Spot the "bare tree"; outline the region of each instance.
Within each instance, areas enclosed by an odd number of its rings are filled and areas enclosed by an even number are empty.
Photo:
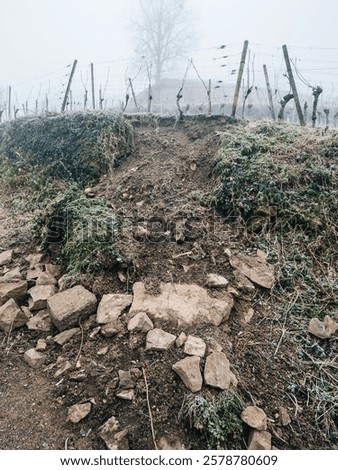
[[[189,45],[191,41],[190,26],[187,12],[184,7],[184,0],[140,0],[140,7],[141,9],[139,18],[133,20],[133,24],[136,29],[138,42],[137,53],[145,57],[147,61],[153,65],[154,75],[156,83],[160,82],[164,68],[170,66],[174,60],[182,56]]]

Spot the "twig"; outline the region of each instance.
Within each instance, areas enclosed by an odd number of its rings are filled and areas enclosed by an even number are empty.
[[[78,361],[81,354],[82,348],[83,347],[84,333],[83,327],[79,319],[79,325],[81,329],[81,338],[80,347],[75,361],[75,365],[76,365]]]
[[[175,259],[180,257],[189,255],[193,254],[193,251],[190,251],[182,253],[176,255],[172,255],[172,258]]]
[[[147,380],[145,371],[144,367],[142,367],[142,371],[144,379],[146,391],[146,397],[149,415],[151,428],[152,437],[155,450],[159,450],[158,449],[156,441],[155,432],[154,428],[152,414],[149,399],[149,392]]]

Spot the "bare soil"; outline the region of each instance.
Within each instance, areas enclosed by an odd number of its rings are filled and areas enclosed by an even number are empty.
[[[33,332],[24,327],[7,335],[0,333],[1,356],[0,409],[0,449],[106,449],[105,444],[99,435],[99,427],[114,414],[123,428],[129,427],[129,449],[154,449],[142,367],[146,375],[157,443],[162,435],[181,442],[185,449],[207,449],[207,442],[203,433],[191,428],[188,420],[179,413],[189,392],[170,367],[184,356],[180,349],[172,348],[167,353],[145,352],[145,335],[129,333],[125,330],[113,338],[105,338],[96,331],[95,317],[91,317],[82,326],[82,331],[61,348],[49,338],[58,332],[53,328],[51,332]],[[101,180],[96,189],[123,221],[123,233],[117,243],[124,260],[116,271],[103,276],[83,275],[80,282],[100,297],[103,293],[131,292],[133,281],[143,281],[151,292],[157,292],[160,282],[194,283],[205,287],[205,275],[211,272],[224,275],[235,288],[235,280],[225,249],[251,254],[255,248],[236,226],[225,223],[212,207],[205,196],[217,182],[213,173],[214,159],[219,147],[220,134],[225,127],[235,125],[222,118],[217,120],[191,121],[184,124],[163,126],[143,124],[136,128],[135,151],[112,172]],[[327,449],[338,448],[319,415],[326,412],[325,404],[315,397],[315,385],[320,364],[297,356],[302,341],[308,338],[306,320],[300,321],[298,331],[283,332],[269,299],[269,293],[257,288],[254,293],[241,292],[229,321],[219,327],[201,326],[184,331],[203,338],[211,349],[216,343],[222,346],[239,381],[238,392],[246,404],[254,404],[264,409],[269,419],[268,430],[272,433],[273,445],[279,449]],[[33,249],[29,214],[22,214],[16,209],[11,195],[2,193],[0,203],[1,231],[1,249],[16,248],[14,264],[26,267],[24,256]],[[36,345],[38,338],[46,338],[48,359],[45,368],[34,370],[23,361],[23,352]],[[116,397],[118,370],[132,369],[135,377],[135,399],[131,402]],[[75,425],[67,420],[67,410],[73,403],[92,402],[92,411],[84,420]],[[58,378],[54,377],[56,360],[61,355],[73,363],[73,370]],[[282,427],[277,416],[280,405],[287,409],[292,420],[290,425]],[[241,311],[251,306],[255,312],[251,322],[244,325],[241,321]],[[245,429],[241,442],[229,442],[227,447],[246,449],[249,429]],[[319,342],[323,349],[336,348],[336,340]],[[148,231],[146,238],[134,236],[139,225]],[[220,392],[206,387],[205,392],[210,400]],[[169,325],[158,324],[162,329],[177,334],[181,333]],[[337,369],[322,368],[320,372],[336,376]],[[209,295],[222,297],[222,289],[213,289]],[[85,374],[76,378],[78,360]],[[109,349],[104,356],[99,353],[106,345]],[[126,315],[121,320],[126,324]]]

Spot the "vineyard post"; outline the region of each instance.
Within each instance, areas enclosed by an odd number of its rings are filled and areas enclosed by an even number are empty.
[[[238,75],[237,80],[234,97],[233,101],[232,110],[231,116],[235,118],[238,101],[239,94],[242,81],[242,79],[245,63],[248,46],[248,41],[246,40],[243,47],[241,58],[240,66]]]
[[[275,114],[273,103],[272,94],[269,79],[267,68],[265,64],[264,63],[263,67],[266,84],[269,101],[270,108],[271,112],[272,119],[274,120],[276,119]]]
[[[95,93],[94,76],[94,67],[93,63],[90,64],[91,70],[91,82],[92,100],[92,107],[95,111]]]
[[[302,109],[300,103],[298,94],[293,74],[289,57],[287,47],[288,46],[284,45],[282,47],[285,61],[287,70],[288,77],[290,82],[290,84],[294,98],[295,103],[298,116],[300,124],[305,127],[305,122]]]
[[[75,71],[77,63],[77,60],[74,60],[72,68],[68,82],[61,109],[61,112],[64,112],[66,108],[68,97],[70,90],[71,85]]]
[[[208,86],[207,97],[208,95],[208,114],[211,115],[212,108],[211,105],[211,79],[209,79]]]
[[[8,120],[12,119],[11,118],[11,93],[12,89],[11,91],[11,86],[9,86],[8,93]]]

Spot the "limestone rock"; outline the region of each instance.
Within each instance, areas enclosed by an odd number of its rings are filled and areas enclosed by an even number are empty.
[[[140,312],[133,316],[128,323],[127,327],[129,331],[138,331],[147,332],[152,329],[154,328],[154,326],[152,322],[146,313],[142,312]]]
[[[27,282],[25,281],[11,281],[13,282],[0,283],[0,306],[4,304],[10,299],[18,299],[23,296],[27,293]]]
[[[94,294],[91,293],[82,286],[79,285],[72,288],[56,294],[47,300],[47,305],[52,321],[59,330],[62,331],[76,325],[80,319],[86,318],[96,311],[97,300]]]
[[[252,292],[255,291],[255,287],[253,283],[245,276],[239,271],[235,269],[234,272],[235,277],[237,286],[239,290],[243,290],[248,292]]]
[[[269,432],[265,431],[260,431],[253,429],[250,433],[248,443],[248,450],[271,450],[272,443],[271,440],[271,435]]]
[[[190,356],[192,357],[187,357],[175,363],[172,368],[179,376],[185,385],[190,391],[194,393],[200,391],[202,387],[203,382],[202,375],[200,369],[200,357],[194,356]]]
[[[179,437],[174,435],[175,436],[171,435],[170,436],[164,435],[165,436],[161,436],[158,442],[158,449],[161,450],[182,450],[184,449],[183,445],[182,445]]]
[[[146,350],[164,351],[169,349],[174,343],[177,337],[158,328],[150,330],[147,334],[146,341]]]
[[[141,312],[147,313],[151,320],[156,320],[170,322],[180,328],[187,326],[205,324],[220,325],[222,321],[227,319],[233,306],[233,297],[224,292],[224,299],[216,299],[209,296],[206,289],[196,285],[165,283],[161,283],[161,293],[157,297],[146,292],[143,282],[136,282],[133,287],[134,296],[132,305],[129,314],[135,314]]]
[[[0,282],[10,282],[20,280],[24,279],[23,278],[23,276],[20,270],[20,267],[17,267],[10,270],[0,278]]]
[[[69,370],[71,370],[73,366],[72,365],[70,362],[71,361],[64,361],[64,359],[61,363],[57,364],[58,366],[58,367],[54,375],[54,378],[57,378],[65,373]]]
[[[211,287],[216,288],[226,287],[228,284],[228,282],[226,278],[220,275],[212,273],[211,273],[207,275],[206,281],[206,285],[211,288]]]
[[[142,241],[148,238],[150,234],[150,233],[147,229],[142,226],[138,225],[134,231],[134,238],[137,240]]]
[[[131,374],[130,370],[120,370],[118,371],[119,381],[119,388],[122,389],[129,389],[134,387],[134,383],[133,378]]]
[[[287,426],[291,423],[291,419],[289,414],[286,408],[282,407],[279,407],[279,421],[282,426]]]
[[[186,340],[184,344],[184,353],[190,355],[195,356],[204,357],[206,352],[206,344],[201,338],[193,336],[194,335],[189,335]]]
[[[47,348],[47,341],[44,339],[40,338],[40,340],[39,338],[35,347],[36,351],[41,352],[45,351]]]
[[[59,279],[61,276],[61,268],[57,265],[46,263],[45,265],[45,269],[46,273],[52,275],[54,278]]]
[[[86,188],[85,187],[84,193],[86,196],[86,197],[90,198],[94,198],[96,196],[97,192],[98,191],[94,188],[90,187]]]
[[[32,268],[40,264],[42,261],[44,257],[44,253],[35,253],[27,256],[25,259],[30,265],[30,268]]]
[[[58,284],[58,282],[54,276],[49,273],[45,272],[44,272],[37,278],[36,282],[36,286],[43,285],[53,285],[57,286]]]
[[[37,314],[30,318],[26,325],[27,326],[29,330],[37,330],[46,332],[50,331],[51,327],[51,320],[49,314],[47,310],[42,310],[37,313]]]
[[[26,362],[33,368],[41,368],[47,359],[47,355],[37,351],[33,348],[31,349],[30,349],[25,352],[23,357]]]
[[[12,330],[19,328],[27,323],[30,317],[24,313],[16,303],[14,299],[9,299],[4,305],[0,307],[0,329],[7,333]]]
[[[44,272],[41,265],[36,265],[28,270],[26,275],[26,279],[29,280],[34,280],[36,279],[43,274],[44,274]]]
[[[274,283],[275,283],[274,268],[273,266],[262,260],[262,257],[256,256],[250,256],[242,254],[238,254],[238,255],[230,257],[230,262],[231,266],[249,279],[256,284],[266,288],[271,289]]]
[[[180,348],[185,342],[187,338],[187,335],[183,332],[181,332],[177,338],[175,342],[176,347]]]
[[[338,323],[333,320],[327,315],[326,315],[323,322],[316,318],[312,318],[309,323],[308,330],[308,332],[322,339],[326,339],[329,338],[337,331],[338,327]]]
[[[106,421],[99,429],[100,433],[100,437],[102,438],[106,445],[109,450],[128,450],[129,448],[127,436],[129,430],[125,429],[119,432],[120,426],[119,421],[113,416]]]
[[[115,336],[123,331],[124,328],[122,323],[118,321],[114,321],[114,322],[107,323],[102,326],[101,331],[102,335],[105,337],[111,337]]]
[[[106,346],[101,348],[97,351],[97,355],[99,356],[103,356],[107,354],[109,350],[109,348],[110,347]]]
[[[10,263],[12,261],[13,251],[14,250],[7,250],[0,253],[0,266],[3,266]]]
[[[109,323],[116,320],[122,313],[124,309],[131,305],[132,301],[132,295],[122,294],[107,294],[103,295],[102,299],[98,307],[97,314],[97,323],[102,324]]]
[[[65,344],[75,335],[79,333],[80,333],[80,328],[71,328],[73,329],[69,329],[62,332],[53,337],[53,341],[59,345],[59,346],[63,346]]]
[[[51,297],[56,294],[57,290],[56,285],[38,285],[31,288],[28,292],[31,297],[29,300],[29,308],[31,311],[38,310],[46,309],[47,305],[47,300]]]
[[[116,392],[115,396],[124,400],[132,401],[134,398],[134,390],[132,389],[123,389],[125,390],[120,390]]]
[[[212,387],[217,388],[224,390],[229,389],[231,381],[230,364],[226,356],[223,352],[214,352],[206,358],[204,373],[204,379],[206,384]]]
[[[91,410],[91,403],[79,403],[81,404],[76,404],[68,408],[68,419],[73,423],[77,423],[84,419],[90,412]]]
[[[267,427],[267,417],[264,411],[260,408],[256,406],[247,406],[241,414],[241,417],[242,421],[249,425],[251,427],[259,431],[266,431]]]

